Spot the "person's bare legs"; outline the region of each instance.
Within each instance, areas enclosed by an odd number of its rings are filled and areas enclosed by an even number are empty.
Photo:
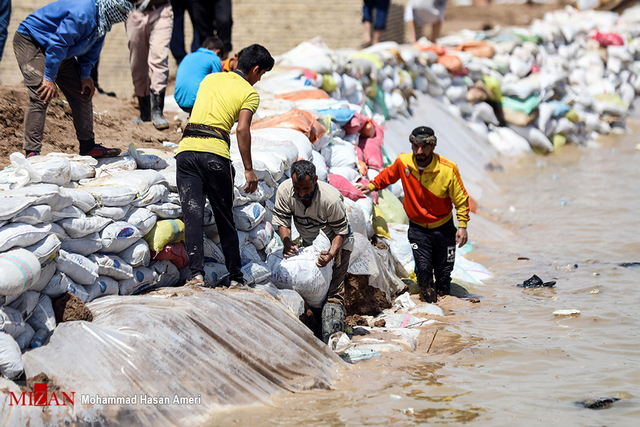
[[[432,25],[432,36],[431,41],[435,44],[437,40],[440,36],[442,27],[442,23],[443,22],[439,21]]]
[[[364,30],[362,46],[369,45],[372,43],[371,33],[372,27],[372,23],[367,21],[366,20],[363,24]]]
[[[372,44],[376,44],[380,42],[381,40],[382,35],[383,31],[381,30],[375,30],[373,33],[373,37]]]
[[[407,26],[407,30],[408,40],[409,43],[414,43],[417,41],[416,34],[416,30],[415,21],[411,20],[406,22]]]

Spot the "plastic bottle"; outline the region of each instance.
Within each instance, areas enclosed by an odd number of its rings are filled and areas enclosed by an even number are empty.
[[[36,348],[42,346],[48,335],[48,331],[45,329],[39,329],[35,334],[30,344],[31,348]]]

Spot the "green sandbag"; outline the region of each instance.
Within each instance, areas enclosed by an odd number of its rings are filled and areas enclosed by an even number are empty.
[[[384,189],[378,192],[379,195],[378,204],[384,215],[388,223],[393,223],[409,225],[409,220],[404,209],[402,202],[388,189]]]
[[[532,111],[538,107],[539,102],[539,98],[536,93],[525,100],[521,100],[514,97],[510,97],[506,96],[502,98],[502,108],[509,108],[514,110],[518,110],[522,111],[527,114],[531,114]]]

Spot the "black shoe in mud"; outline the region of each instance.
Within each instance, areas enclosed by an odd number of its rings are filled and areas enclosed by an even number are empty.
[[[520,287],[530,288],[549,287],[553,287],[556,283],[555,281],[545,282],[544,282],[536,275],[534,275],[529,279],[526,280],[521,284],[516,285]]]
[[[437,301],[437,296],[438,296],[436,291],[435,288],[427,287],[421,287],[420,292],[420,296],[423,301],[427,303],[436,303]]]

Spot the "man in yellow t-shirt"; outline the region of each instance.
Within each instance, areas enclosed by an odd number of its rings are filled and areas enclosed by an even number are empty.
[[[265,73],[273,68],[274,61],[267,49],[255,44],[244,49],[238,60],[237,69],[228,73],[216,73],[208,75],[200,85],[189,122],[185,128],[177,153],[177,185],[182,207],[185,230],[185,243],[191,278],[186,284],[204,285],[203,231],[205,195],[211,204],[218,230],[231,285],[244,283],[239,248],[239,243],[233,218],[233,186],[235,172],[231,164],[229,148],[230,144],[229,132],[234,124],[238,120],[236,132],[238,145],[245,171],[246,185],[244,192],[252,193],[256,190],[258,181],[252,167],[250,124],[259,104],[259,95],[253,87]]]

